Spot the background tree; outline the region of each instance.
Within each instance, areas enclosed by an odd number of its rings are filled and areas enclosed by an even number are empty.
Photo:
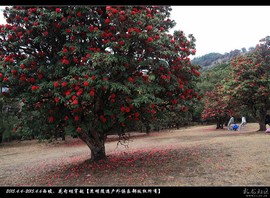
[[[213,110],[211,106],[211,104],[209,100],[215,100],[208,97],[211,95],[213,95],[217,92],[220,92],[219,88],[223,88],[220,85],[223,79],[229,75],[230,69],[230,64],[226,63],[221,63],[211,67],[202,67],[200,71],[201,73],[199,80],[196,85],[197,85],[197,89],[199,90],[199,96],[203,96],[203,100],[198,101],[194,106],[193,119],[194,121],[199,122],[217,122],[217,118],[211,118],[210,120],[209,114],[207,117],[206,114],[207,108],[210,108],[209,112]],[[206,108],[205,102],[209,103]],[[223,99],[218,97],[217,97],[216,99]],[[202,113],[204,114],[202,117]]]
[[[232,96],[232,100],[236,101],[239,106],[243,106],[248,107],[249,112],[251,112],[254,117],[259,124],[259,131],[265,131],[266,127],[264,121],[267,111],[270,107],[270,99],[269,95],[270,87],[270,61],[269,57],[270,53],[269,46],[270,48],[269,37],[265,37],[267,38],[261,40],[261,43],[257,45],[256,50],[245,55],[236,57],[231,61],[232,69],[230,76],[226,81],[225,85],[226,93]]]
[[[230,96],[225,96],[223,93],[223,89],[224,89],[222,85],[218,85],[211,91],[207,91],[204,96],[203,98],[204,104],[204,108],[202,114],[202,119],[205,120],[212,120],[216,121],[216,129],[223,129],[225,123],[228,117],[229,117],[236,114],[235,109],[233,103],[232,105],[233,100],[230,100]]]
[[[198,84],[198,89],[199,89],[201,94],[205,93],[208,91],[212,91],[216,86],[221,84],[221,81],[229,75],[231,68],[230,64],[228,63],[219,63],[221,64],[217,64],[213,67],[209,68],[203,68],[199,71],[201,72],[200,78]]]
[[[171,8],[166,6],[118,6],[114,7],[84,6],[44,7],[25,7],[16,6],[5,9],[4,14],[8,24],[0,26],[1,54],[1,63],[0,80],[10,86],[10,96],[21,98],[23,104],[23,110],[35,110],[40,112],[44,121],[43,126],[44,131],[49,131],[59,126],[77,131],[79,137],[87,144],[91,151],[91,160],[97,160],[105,158],[105,142],[108,134],[124,134],[126,129],[138,121],[147,122],[157,118],[162,115],[162,111],[172,110],[179,111],[185,109],[187,104],[196,99],[198,95],[194,83],[199,74],[197,67],[191,64],[189,55],[195,54],[195,38],[190,34],[187,38],[182,31],[175,31],[173,35],[168,34],[168,30],[174,26],[175,22],[170,19]]]

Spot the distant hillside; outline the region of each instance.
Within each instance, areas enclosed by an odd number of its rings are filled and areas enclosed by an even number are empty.
[[[192,64],[199,65],[204,69],[205,68],[209,68],[214,66],[220,63],[225,63],[229,61],[233,58],[237,56],[248,52],[254,50],[254,48],[252,47],[248,49],[250,50],[248,51],[244,48],[241,50],[236,49],[228,53],[223,54],[212,52],[214,53],[209,53],[204,55],[200,57],[197,57],[191,60]]]
[[[210,54],[202,55],[204,56],[194,58],[192,61],[193,64],[203,66],[201,67],[206,67],[211,65],[215,63],[215,62],[223,57],[223,55],[219,53],[208,53]]]

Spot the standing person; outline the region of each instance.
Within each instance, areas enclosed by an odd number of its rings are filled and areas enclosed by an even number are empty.
[[[243,115],[242,117],[242,121],[239,127],[239,129],[240,131],[242,127],[243,128],[246,124],[246,119]]]
[[[234,117],[232,115],[229,121],[227,126],[228,130],[232,130],[231,124],[235,123],[234,122]]]

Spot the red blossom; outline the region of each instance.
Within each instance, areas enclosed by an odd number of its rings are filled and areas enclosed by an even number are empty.
[[[129,82],[134,83],[134,79],[131,77],[129,77],[128,80]]]
[[[79,89],[79,91],[75,94],[78,96],[79,96],[83,93],[83,89]]]
[[[175,99],[171,102],[174,104],[177,104],[178,102],[179,101]]]
[[[60,100],[58,97],[55,97],[54,100],[57,104]]]
[[[119,15],[121,16],[119,17],[121,21],[125,21],[126,19],[127,18],[123,15]]]
[[[20,81],[26,81],[26,78],[23,74],[20,78]]]
[[[78,100],[75,100],[71,103],[74,105],[78,105]]]
[[[11,72],[14,76],[15,75],[17,74],[17,71],[13,69]]]
[[[167,79],[166,75],[161,75],[161,77],[163,80]]]
[[[134,115],[135,117],[139,117],[140,114],[137,112],[135,112]]]
[[[68,96],[72,93],[70,91],[66,91],[65,95]]]
[[[100,118],[103,123],[104,123],[108,120],[102,115],[100,115]]]
[[[147,42],[152,42],[153,40],[153,38],[152,37],[148,37]]]
[[[38,78],[41,79],[43,78],[43,74],[38,74]]]
[[[95,95],[95,91],[93,90],[91,90],[89,94],[91,95],[89,96],[94,96]]]
[[[61,86],[62,84],[62,87],[66,87],[67,86],[67,82],[63,81],[65,82],[62,82]]]
[[[89,29],[90,32],[93,32],[95,30],[94,26],[90,26]]]
[[[123,46],[125,44],[124,41],[120,41],[119,44]]]
[[[31,87],[32,91],[35,91],[39,89],[39,86],[34,85]]]
[[[126,108],[123,106],[120,107],[121,112],[125,112]]]
[[[68,65],[69,64],[69,60],[65,59],[62,59],[62,63]]]
[[[42,35],[47,36],[48,35],[48,31],[46,31],[42,33],[44,34]]]
[[[49,121],[51,124],[54,120],[54,117],[52,116],[49,117]]]
[[[128,107],[126,107],[125,110],[126,113],[129,113],[130,112],[130,108]]]
[[[20,66],[21,69],[24,69],[25,67],[24,63],[23,65],[22,63]]]
[[[108,18],[106,18],[105,23],[108,24],[110,23],[110,19]]]
[[[74,118],[75,121],[79,121],[79,116],[77,114]]]
[[[153,27],[152,25],[148,25],[146,28],[147,31],[151,31]]]
[[[73,100],[74,100],[78,97],[74,95],[70,98]]]
[[[54,86],[55,88],[59,86],[59,82],[57,80],[55,83],[54,81]]]
[[[89,84],[89,82],[85,81],[84,84],[84,85],[86,88]]]

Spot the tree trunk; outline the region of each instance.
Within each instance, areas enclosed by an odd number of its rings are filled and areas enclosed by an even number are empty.
[[[151,129],[149,125],[146,125],[146,134],[149,134],[150,133],[150,129]]]
[[[264,120],[259,120],[259,131],[266,131],[266,126]]]
[[[91,161],[96,161],[101,160],[106,158],[105,148],[105,144],[96,144],[94,147],[90,148],[91,152]]]
[[[62,142],[63,141],[65,141],[65,133],[64,129],[61,133]]]
[[[86,143],[89,148],[91,152],[91,156],[90,161],[98,161],[104,159],[106,159],[105,147],[106,135],[100,133],[96,131],[90,131],[87,133],[82,131],[82,132],[79,133],[79,136],[82,141]]]
[[[223,125],[222,121],[220,117],[219,118],[218,116],[217,121],[216,129],[223,129]]]
[[[265,119],[267,112],[266,111],[264,112],[260,112],[259,116],[257,118],[259,125],[259,130],[257,131],[265,131],[266,130]]]
[[[180,123],[178,121],[176,124],[176,128],[179,129],[180,129]]]

